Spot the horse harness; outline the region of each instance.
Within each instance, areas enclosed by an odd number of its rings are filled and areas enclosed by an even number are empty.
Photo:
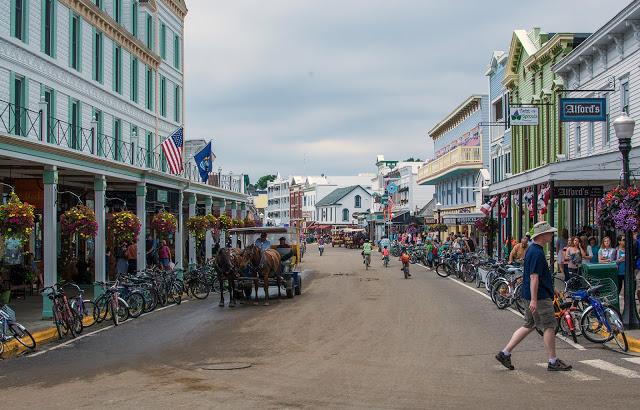
[[[263,269],[267,266],[277,274],[277,270],[267,261],[266,254],[265,250],[263,248],[259,247],[260,256],[260,260],[258,264],[254,265],[251,260],[250,258],[249,260],[249,264],[252,271],[253,272],[257,274]]]

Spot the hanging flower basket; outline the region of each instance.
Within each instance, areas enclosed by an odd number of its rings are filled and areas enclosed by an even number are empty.
[[[212,214],[208,214],[204,216],[207,218],[209,229],[211,229],[215,230],[219,229],[220,225],[218,218],[217,218]]]
[[[93,238],[97,235],[98,225],[96,220],[94,211],[88,207],[83,205],[79,205],[70,209],[60,216],[60,226],[62,233],[73,236],[78,235],[84,239]]]
[[[446,232],[448,228],[446,224],[431,224],[433,225],[429,225],[428,228],[429,232]]]
[[[112,225],[111,229],[115,237],[116,243],[123,243],[125,242],[129,244],[133,243],[138,236],[141,228],[141,223],[138,217],[130,211],[122,211],[113,214]]]
[[[22,242],[27,241],[31,232],[34,227],[34,207],[26,202],[23,203],[13,191],[7,204],[0,205],[0,236],[7,238],[13,238]]]
[[[245,226],[244,221],[239,218],[234,218],[232,221],[232,226],[235,228],[242,228]]]
[[[640,225],[640,188],[636,186],[632,186],[626,189],[619,186],[607,194],[598,202],[597,215],[597,225],[605,229],[612,229],[636,231]]]
[[[243,222],[245,227],[254,227],[256,226],[254,220],[250,219],[247,216]]]
[[[151,221],[150,226],[156,233],[159,238],[163,239],[167,239],[174,234],[177,228],[177,218],[172,214],[163,210],[163,211],[153,216]]]
[[[220,224],[220,228],[227,230],[231,228],[232,226],[232,221],[230,217],[226,215],[222,214],[218,219]]]
[[[417,223],[413,222],[408,225],[406,232],[413,235],[414,233],[415,235],[418,231],[418,227]]]
[[[476,220],[475,225],[476,229],[480,232],[486,235],[491,236],[496,236],[498,229],[498,224],[496,220],[487,216],[483,218]]]
[[[211,222],[209,218],[205,215],[196,215],[189,218],[187,222],[187,228],[191,234],[195,237],[196,240],[200,240],[204,238],[208,230]]]

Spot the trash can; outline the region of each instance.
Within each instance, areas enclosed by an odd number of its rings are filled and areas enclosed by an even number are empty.
[[[618,270],[616,262],[610,263],[584,264],[582,268],[582,276],[586,278],[593,286],[598,285],[603,285],[604,287],[597,296],[600,301],[613,305],[616,309],[620,310],[619,301],[619,291],[617,287],[618,279]]]

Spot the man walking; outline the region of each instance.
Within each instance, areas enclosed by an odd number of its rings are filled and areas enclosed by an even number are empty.
[[[553,233],[558,230],[551,226],[547,221],[534,224],[533,243],[527,251],[524,260],[524,272],[522,286],[522,297],[527,301],[524,318],[524,326],[515,331],[505,349],[498,353],[495,357],[501,364],[509,369],[514,371],[514,367],[511,363],[511,352],[518,344],[537,328],[543,331],[543,338],[549,359],[548,366],[548,371],[572,371],[572,366],[566,364],[556,356],[555,345],[555,328],[557,324],[552,300],[554,293],[559,296],[553,287],[553,280],[544,253],[543,246],[552,241]]]

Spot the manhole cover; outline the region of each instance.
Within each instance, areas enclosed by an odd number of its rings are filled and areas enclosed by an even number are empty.
[[[250,363],[233,362],[231,363],[222,363],[202,364],[195,366],[204,370],[230,370],[243,369],[251,367]]]

